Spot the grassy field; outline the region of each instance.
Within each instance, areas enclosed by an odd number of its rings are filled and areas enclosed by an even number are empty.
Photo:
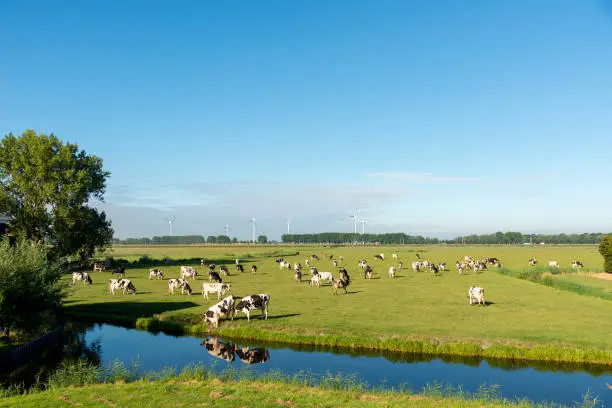
[[[257,275],[232,273],[223,281],[231,284],[234,297],[266,292],[271,296],[270,317],[267,321],[260,320],[257,311],[249,324],[243,314],[233,322],[223,321],[220,331],[221,335],[282,340],[291,342],[393,349],[407,352],[424,346],[420,343],[409,348],[401,348],[406,341],[421,341],[433,346],[428,352],[521,358],[584,361],[584,349],[606,350],[604,354],[593,354],[588,361],[612,360],[611,305],[610,301],[554,288],[490,271],[460,275],[454,270],[454,261],[468,254],[475,257],[492,256],[500,258],[504,268],[527,269],[527,259],[535,256],[541,264],[549,260],[559,260],[562,271],[570,269],[571,259],[581,259],[586,268],[594,272],[601,271],[601,260],[595,246],[539,247],[461,247],[443,246],[390,248],[386,247],[295,248],[287,247],[151,247],[116,247],[111,256],[135,260],[139,257],[193,259],[191,265],[203,271],[196,259],[203,257],[218,264],[232,263],[235,255],[244,261],[246,271],[253,262],[260,268]],[[139,294],[110,296],[108,292],[109,273],[92,273],[94,285],[87,287],[77,284],[68,300],[66,312],[77,316],[134,322],[139,318],[153,317],[190,324],[201,324],[201,315],[216,299],[205,300],[199,293],[207,275],[201,276],[192,286],[195,292],[192,296],[168,295],[166,281],[149,281],[147,268],[127,268],[127,276],[136,286]],[[345,257],[343,263],[352,278],[349,294],[334,295],[331,286],[311,287],[305,282],[295,282],[290,271],[280,271],[272,256],[257,255],[282,250],[288,253],[297,249],[302,253],[298,256],[284,256],[290,262],[304,262],[306,255],[327,253]],[[413,272],[409,267],[418,252],[422,259],[449,262],[451,269],[434,278],[427,272]],[[466,291],[472,284],[484,287],[488,306],[469,306]],[[396,252],[407,266],[392,280],[387,276],[392,251]],[[375,271],[374,280],[365,280],[356,262],[361,258],[369,260]],[[609,291],[612,283],[578,275],[554,278],[586,280]],[[180,266],[161,266],[168,277],[178,277]],[[331,262],[322,258],[317,264],[320,271],[333,270]],[[521,354],[506,346],[532,349],[533,353]],[[387,257],[385,261],[374,260],[373,255],[383,251]],[[559,348],[566,350],[559,354],[551,350]],[[141,319],[143,328],[149,324],[146,319]]]

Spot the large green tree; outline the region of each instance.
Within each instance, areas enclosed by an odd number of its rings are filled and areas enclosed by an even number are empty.
[[[612,274],[612,233],[603,238],[599,246],[599,253],[603,256],[604,260],[604,271]]]
[[[110,172],[104,169],[100,158],[80,150],[76,144],[64,143],[53,134],[38,134],[32,130],[27,130],[20,136],[9,134],[4,137],[0,144],[0,213],[5,213],[13,217],[9,224],[9,229],[12,234],[32,240],[52,244],[52,254],[59,257],[79,255],[83,260],[110,244],[113,232],[104,212],[90,206],[91,199],[102,201]]]

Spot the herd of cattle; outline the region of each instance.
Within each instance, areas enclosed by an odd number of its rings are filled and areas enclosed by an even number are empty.
[[[218,327],[221,319],[233,319],[240,312],[244,313],[250,322],[250,311],[260,310],[263,318],[267,319],[270,296],[266,293],[254,294],[239,299],[227,294],[232,291],[230,284],[224,283],[221,275],[230,276],[229,268],[223,264],[216,273],[216,265],[212,262],[208,267],[208,282],[202,282],[202,295],[209,300],[209,294],[216,294],[218,302],[212,306],[204,313],[203,318],[207,324]],[[341,256],[334,260],[334,255],[324,255],[332,264],[337,273],[337,278],[331,271],[319,271],[313,262],[321,260],[318,255],[313,254],[305,259],[305,265],[309,268],[310,276],[307,280],[309,285],[320,287],[322,282],[328,282],[333,288],[334,296],[340,288],[346,293],[351,280],[347,270],[339,264],[345,259]],[[136,289],[133,283],[124,277],[126,271],[123,267],[109,268],[104,263],[96,262],[93,267],[94,272],[110,269],[111,273],[120,275],[120,279],[109,279],[109,293],[115,296],[115,291],[136,294]],[[172,295],[180,288],[181,294],[191,295],[193,291],[188,279],[195,281],[199,272],[191,266],[180,266],[180,278],[168,278],[168,293]],[[487,270],[488,265],[501,269],[500,259],[493,257],[485,257],[479,260],[466,255],[463,260],[456,261],[455,266],[461,276],[467,269],[475,272]],[[438,263],[422,259],[417,252],[417,261],[412,262],[412,271],[417,272],[428,270],[434,276],[447,269],[445,261]],[[298,283],[303,281],[303,271],[301,263],[297,262],[292,265],[283,258],[278,258],[274,260],[279,266],[280,270],[293,270],[293,277]],[[468,289],[469,304],[486,305],[483,287],[473,286]],[[388,268],[388,276],[393,279],[404,266],[397,253],[393,253],[392,258],[397,264]],[[86,272],[73,272],[72,277],[73,286],[77,281],[83,281],[85,285],[93,283],[90,274]],[[366,260],[362,259],[358,263],[364,274],[364,279],[372,279],[374,271],[372,267]],[[150,269],[148,279],[164,280],[164,272],[158,269]],[[236,272],[244,272],[244,266],[236,258],[235,263]],[[572,260],[572,268],[579,269],[583,267],[582,261]],[[559,261],[548,261],[548,268],[559,268]],[[381,253],[374,256],[375,262],[385,260],[385,254]],[[531,266],[537,266],[537,260],[532,257],[527,263]],[[253,274],[257,272],[257,266],[253,264],[250,269]],[[203,258],[200,266],[208,265]],[[213,345],[213,349],[217,350],[219,345]]]

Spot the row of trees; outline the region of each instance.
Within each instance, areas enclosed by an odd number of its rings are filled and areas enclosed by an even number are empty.
[[[346,243],[352,243],[356,242],[361,243],[400,244],[436,244],[441,241],[436,238],[429,238],[421,236],[413,236],[402,233],[372,234],[363,234],[332,232],[324,232],[326,233],[306,234],[286,234],[282,235],[282,242],[287,243],[333,243],[337,244]]]
[[[529,243],[538,244],[542,242],[549,244],[596,244],[600,242],[606,234],[602,233],[565,234],[525,234],[518,232],[497,232],[493,234],[474,235],[459,237],[444,242],[451,244],[518,244]]]
[[[158,244],[173,245],[171,244],[180,245],[203,244],[205,243],[212,244],[248,243],[251,241],[240,241],[235,237],[231,238],[226,235],[212,236],[205,237],[201,235],[185,235],[183,236],[155,236],[151,238],[142,237],[138,238],[127,238],[123,240],[116,238],[112,240],[112,244],[135,245],[154,245]],[[264,244],[268,242],[267,236],[263,235],[259,235],[256,242]]]

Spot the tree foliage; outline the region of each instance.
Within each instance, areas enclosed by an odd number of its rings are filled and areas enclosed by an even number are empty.
[[[604,271],[612,274],[612,234],[609,234],[602,239],[599,245],[599,251],[604,259]]]
[[[268,241],[268,239],[266,235],[259,235],[257,239],[257,242],[261,244],[266,244]]]
[[[12,329],[32,334],[42,326],[53,325],[55,312],[65,294],[64,287],[60,282],[60,271],[49,259],[47,250],[43,244],[24,240],[19,240],[13,247],[6,238],[0,242],[0,333],[8,334]]]
[[[88,206],[91,199],[103,200],[107,179],[110,173],[102,168],[102,159],[78,149],[76,144],[64,143],[53,134],[38,134],[32,130],[28,130],[20,136],[9,134],[3,138],[0,144],[0,212],[12,216],[8,230],[14,235],[40,242],[53,243],[53,255],[61,257],[75,255],[86,258],[92,255],[95,251],[104,249],[112,240],[112,230],[104,212]]]

